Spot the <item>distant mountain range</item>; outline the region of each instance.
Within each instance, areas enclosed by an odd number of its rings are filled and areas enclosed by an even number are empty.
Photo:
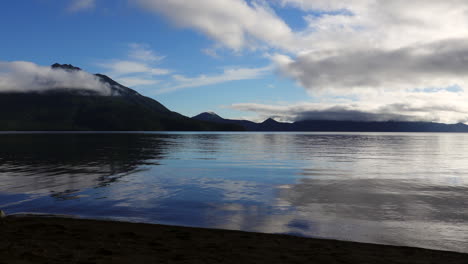
[[[292,123],[288,123],[278,122],[270,118],[261,123],[257,123],[250,121],[225,119],[212,112],[205,112],[191,118],[196,120],[213,122],[221,124],[241,125],[246,131],[294,131],[327,132],[468,132],[468,126],[462,123],[454,124],[448,124],[429,122],[407,122],[395,121],[377,122],[355,121],[316,120],[311,120],[299,121]]]
[[[105,75],[95,74],[97,86],[103,84],[111,90],[104,95],[93,89],[76,87],[72,88],[57,88],[26,92],[0,92],[0,131],[322,131],[337,132],[341,131],[356,132],[468,132],[468,126],[464,124],[447,124],[428,122],[402,122],[398,121],[376,122],[343,121],[325,120],[308,120],[291,123],[278,122],[270,118],[261,123],[244,120],[235,120],[225,119],[214,113],[203,113],[191,118],[182,115],[170,110],[156,100],[146,97],[131,89],[122,85]],[[73,73],[82,69],[69,64],[60,64],[56,63],[50,68]]]
[[[54,89],[38,92],[0,92],[0,131],[6,131],[223,131],[244,130],[241,126],[234,124],[225,124],[196,120],[171,111],[155,100],[144,96],[133,90],[118,83],[107,76],[100,74],[96,74],[99,80],[111,89],[110,95],[102,95],[93,90],[76,88],[72,89]],[[56,64],[50,66],[54,69],[69,71],[81,71],[81,69],[68,64]]]

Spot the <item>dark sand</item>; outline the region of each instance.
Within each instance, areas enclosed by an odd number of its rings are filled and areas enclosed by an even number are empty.
[[[56,217],[8,217],[0,220],[0,264],[29,263],[74,263],[78,264],[107,263],[232,263],[240,264],[253,263],[370,263],[438,263],[442,264],[459,263],[468,263],[468,255],[457,253],[430,250],[315,239],[290,236],[241,232],[145,224],[60,218]]]

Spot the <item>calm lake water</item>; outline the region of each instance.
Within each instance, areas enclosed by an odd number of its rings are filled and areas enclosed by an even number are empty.
[[[0,134],[0,208],[9,213],[48,213],[73,215],[92,218],[107,218],[130,221],[278,233],[375,243],[412,246],[468,252],[468,134],[310,133],[203,133],[61,134],[7,134]]]

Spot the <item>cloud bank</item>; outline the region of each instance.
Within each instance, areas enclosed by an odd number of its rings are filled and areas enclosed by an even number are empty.
[[[423,45],[418,45],[392,50],[386,50],[372,49],[343,51],[330,54],[319,54],[315,53],[300,55],[293,59],[283,55],[276,55],[274,59],[279,67],[281,73],[297,81],[304,87],[312,91],[338,92],[342,93],[360,89],[406,89],[436,87],[443,87],[453,85],[459,85],[466,86],[468,79],[468,70],[466,66],[468,62],[468,38],[466,39],[454,39]]]
[[[468,122],[468,107],[466,103],[468,99],[467,95],[454,89],[449,88],[433,92],[415,90],[410,92],[387,92],[384,97],[379,94],[370,94],[363,96],[360,100],[342,99],[323,98],[323,102],[317,102],[313,103],[307,102],[284,104],[241,103],[228,106],[233,109],[243,111],[256,113],[258,116],[257,120],[263,120],[269,117],[275,117],[279,120],[289,122],[305,120],[325,120],[386,121],[390,120],[397,121],[420,121],[450,123],[464,123]]]
[[[109,85],[101,82],[99,78],[89,73],[82,71],[69,71],[61,69],[56,69],[46,66],[40,66],[31,62],[20,61],[10,62],[4,62],[0,61],[0,92],[42,92],[55,89],[70,89],[89,90],[104,95],[109,95],[111,92]]]

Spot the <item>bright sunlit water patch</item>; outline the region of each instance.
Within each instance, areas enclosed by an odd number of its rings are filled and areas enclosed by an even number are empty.
[[[108,218],[131,221],[302,235],[365,242],[412,246],[468,252],[468,134],[315,133],[84,133],[80,134],[0,134],[0,208],[8,213],[42,213],[67,214],[95,218]]]

